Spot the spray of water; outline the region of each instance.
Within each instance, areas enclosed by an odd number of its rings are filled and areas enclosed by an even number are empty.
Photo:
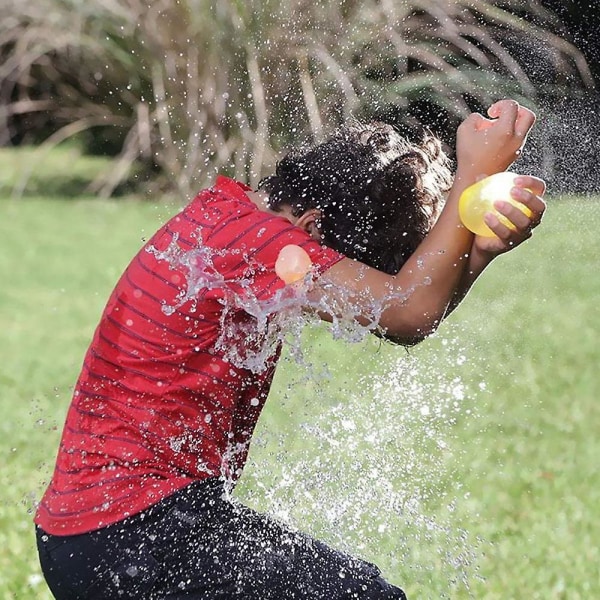
[[[290,432],[268,431],[253,443],[259,450],[246,469],[243,498],[293,527],[298,527],[343,549],[381,564],[382,547],[386,549],[388,568],[393,572],[398,565],[410,565],[411,569],[425,573],[441,569],[448,573],[448,586],[454,580],[467,588],[477,573],[478,549],[466,531],[453,523],[452,514],[466,492],[452,478],[452,465],[457,450],[452,444],[452,428],[462,411],[467,389],[458,375],[448,376],[466,361],[465,354],[454,346],[446,354],[448,361],[425,365],[401,350],[375,374],[363,375],[339,402],[322,403],[318,414],[293,417],[302,431],[302,450],[290,456],[287,451]],[[196,249],[183,251],[175,239],[164,252],[150,246],[148,252],[186,275],[186,284],[179,295],[176,306],[163,306],[167,316],[186,302],[194,302],[203,289],[223,289],[222,332],[217,344],[231,363],[258,373],[283,343],[298,375],[297,385],[310,383],[318,390],[327,389],[328,374],[307,362],[301,332],[307,323],[318,321],[317,310],[335,315],[330,331],[343,350],[343,344],[363,342],[377,326],[377,321],[388,302],[402,302],[412,293],[392,294],[382,302],[353,297],[342,289],[313,303],[306,295],[314,281],[311,272],[299,283],[281,288],[270,299],[261,301],[253,294],[248,281],[227,281],[213,266],[214,251],[202,245],[200,231]],[[241,308],[256,319],[251,328],[240,333],[228,315]],[[251,341],[252,352],[238,350],[240,335]],[[367,305],[369,317],[367,325],[360,325],[355,317],[364,313]],[[415,547],[428,547],[431,554],[415,553]],[[261,461],[261,456],[276,455],[276,469],[272,460]],[[442,505],[444,517],[434,515]]]
[[[247,469],[246,500],[257,505],[293,527],[297,527],[326,540],[333,545],[376,562],[392,575],[400,570],[416,572],[421,582],[436,573],[447,573],[447,594],[458,585],[468,590],[477,573],[482,543],[473,539],[455,517],[456,508],[469,497],[456,477],[453,467],[461,457],[453,429],[457,421],[469,417],[472,409],[467,387],[456,373],[467,359],[454,341],[446,341],[445,360],[427,364],[408,354],[389,359],[374,375],[363,375],[351,390],[345,389],[339,402],[306,416],[298,416],[302,433],[302,448],[293,452],[276,451],[298,443],[296,431],[262,431],[259,447]],[[320,387],[327,393],[332,383],[321,376]],[[269,455],[275,454],[278,462],[275,477]],[[323,399],[317,396],[313,401],[320,404]]]

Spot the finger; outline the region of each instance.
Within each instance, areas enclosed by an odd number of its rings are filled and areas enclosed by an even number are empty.
[[[518,207],[506,201],[498,201],[494,203],[494,208],[511,222],[518,232],[525,233],[533,228],[533,222],[531,217],[526,214]]]
[[[496,118],[499,123],[507,127],[513,133],[519,112],[520,105],[516,101],[508,99],[504,99],[492,105],[488,110],[488,115],[492,118]]]
[[[528,189],[534,193],[539,196],[543,196],[546,191],[546,185],[545,181],[539,178],[533,176],[527,175],[520,175],[515,178],[514,182],[517,187]]]
[[[540,223],[546,208],[546,204],[542,198],[531,191],[527,189],[517,188],[513,188],[511,191],[511,196],[520,203],[529,208],[532,214],[530,218],[530,227],[536,227]]]
[[[483,116],[481,120],[477,122],[476,126],[476,130],[478,131],[482,131],[488,129],[489,129],[495,125],[497,121],[495,120],[488,119],[484,117]]]
[[[479,113],[471,113],[463,122],[461,125],[461,128],[466,128],[478,131],[485,128],[494,123]]]
[[[515,133],[521,137],[525,138],[535,123],[536,121],[536,117],[535,113],[526,107],[520,106],[518,112],[515,125]]]
[[[489,212],[484,215],[484,220],[486,224],[495,235],[508,247],[515,245],[514,239],[516,232],[500,221],[497,215],[491,212]],[[523,234],[519,234],[519,238],[523,239]]]

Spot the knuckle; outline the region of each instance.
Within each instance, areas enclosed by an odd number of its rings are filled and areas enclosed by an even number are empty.
[[[504,228],[504,229],[496,233],[500,239],[504,242],[508,244],[513,245],[513,241],[512,241],[514,233],[515,232],[507,227]]]

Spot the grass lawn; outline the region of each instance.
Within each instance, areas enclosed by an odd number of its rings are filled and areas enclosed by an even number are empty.
[[[251,503],[379,564],[389,579],[404,586],[411,598],[588,599],[600,597],[600,477],[597,465],[600,449],[598,395],[600,391],[600,279],[598,275],[600,202],[590,199],[553,199],[545,221],[530,243],[491,265],[470,296],[434,337],[409,352],[370,340],[357,344],[332,340],[325,329],[305,332],[303,363],[286,356],[280,366],[272,396],[263,415],[239,495]],[[30,514],[50,473],[62,423],[84,351],[107,296],[130,256],[175,207],[135,202],[63,201],[45,198],[0,201],[0,232],[3,242],[0,257],[0,390],[4,418],[0,423],[0,600],[51,598],[38,574]]]

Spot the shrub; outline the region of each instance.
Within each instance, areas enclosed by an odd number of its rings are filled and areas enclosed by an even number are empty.
[[[474,107],[508,95],[534,102],[540,94],[563,93],[574,84],[584,87],[592,81],[580,53],[554,31],[559,22],[536,1],[449,0],[440,2],[373,0],[340,0],[333,2],[254,0],[153,0],[4,0],[0,9],[0,144],[43,141],[47,146],[80,134],[92,151],[116,154],[112,169],[92,184],[95,191],[108,196],[129,173],[134,161],[142,164],[147,175],[159,174],[168,186],[187,198],[218,171],[255,183],[272,166],[278,150],[299,140],[317,139],[350,115],[381,118],[401,125],[417,121],[436,124],[438,131]]]

